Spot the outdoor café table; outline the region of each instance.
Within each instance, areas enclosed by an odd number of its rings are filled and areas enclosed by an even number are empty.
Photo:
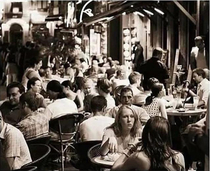
[[[206,110],[207,109],[192,109],[194,110],[190,109],[182,109],[184,110],[180,109],[173,109],[169,108],[168,110],[167,108],[167,115],[170,116],[200,116],[201,114],[205,114]]]
[[[182,128],[185,128],[188,124],[196,122],[198,119],[199,121],[200,116],[204,114],[205,114],[206,110],[207,109],[187,109],[189,108],[183,109],[184,108],[180,109],[174,109],[170,108],[166,110],[167,112],[168,117],[181,117],[183,122],[182,124]]]
[[[120,153],[115,153],[117,154],[117,158],[113,161],[114,160],[110,161],[109,159],[109,155],[103,156],[100,155],[92,158],[91,161],[93,163],[99,167],[102,168],[112,168],[113,165],[116,160],[120,155]]]

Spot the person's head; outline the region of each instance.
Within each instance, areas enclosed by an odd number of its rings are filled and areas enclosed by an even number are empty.
[[[36,99],[36,95],[34,94],[32,94],[28,92],[24,93],[20,96],[20,106],[22,110],[23,108],[23,113],[26,115],[30,113],[32,111],[36,111],[38,109],[38,105]]]
[[[193,77],[193,79],[196,83],[200,83],[205,77],[206,79],[206,75],[203,69],[199,68],[195,68],[197,69],[194,69],[192,73]]]
[[[129,80],[131,85],[134,84],[138,84],[136,85],[140,86],[141,78],[141,74],[137,72],[133,71],[135,72],[132,72],[129,76]]]
[[[152,87],[151,86],[151,91],[152,91],[151,95],[155,97],[161,97],[165,96],[165,89],[163,84],[161,83],[154,83]]]
[[[125,87],[121,89],[120,96],[120,100],[123,105],[131,105],[133,102],[133,93],[132,89],[128,87]]]
[[[152,89],[150,88],[154,85],[152,84],[159,83],[159,80],[157,78],[153,77],[149,78],[149,80],[147,82],[147,89],[150,90]]]
[[[92,93],[94,88],[94,82],[91,80],[93,79],[87,78],[83,80],[85,81],[84,82],[83,89],[85,94],[87,95]]]
[[[135,45],[139,45],[140,43],[140,41],[135,41]]]
[[[36,77],[32,77],[34,78],[29,79],[27,85],[27,90],[31,90],[30,89],[35,93],[40,93],[42,88],[40,79]]]
[[[200,49],[204,48],[205,44],[204,46],[204,41],[202,37],[201,36],[197,36],[197,38],[196,36],[194,40],[195,42],[195,46],[196,46]]]
[[[102,95],[104,93],[106,93],[107,94],[111,92],[111,88],[112,84],[108,79],[99,79],[97,83],[97,86],[99,94]]]
[[[159,116],[154,116],[156,117],[151,117],[147,122],[143,130],[142,139],[142,149],[151,161],[152,168],[160,168],[162,164],[166,161],[171,154],[172,152],[170,148],[170,126],[168,120],[164,118]]]
[[[121,80],[126,79],[127,79],[127,71],[128,71],[126,66],[124,65],[122,65],[118,67],[116,73],[116,75],[118,79],[123,79]]]
[[[116,133],[117,136],[121,136],[124,132],[129,131],[130,131],[131,136],[134,137],[139,133],[139,129],[141,128],[139,118],[135,110],[130,106],[126,105],[122,105],[119,110],[115,118],[115,121],[113,125],[112,124],[115,133]]]
[[[30,58],[29,67],[31,67],[35,69],[35,70],[39,70],[41,68],[42,64],[42,59],[39,54],[39,51],[37,50],[29,50],[31,51],[27,54]]]
[[[15,106],[19,104],[19,99],[21,95],[21,94],[25,92],[25,88],[24,87],[21,83],[17,82],[13,82],[9,84],[6,89],[7,93],[7,97],[9,98],[9,101],[12,106]]]
[[[93,113],[100,112],[104,112],[104,110],[107,106],[107,99],[106,101],[105,97],[98,95],[99,96],[95,96],[91,99],[90,106],[91,110]]]
[[[74,89],[74,87],[71,81],[67,80],[66,80],[64,81],[63,81],[61,85],[63,86],[63,91],[65,94],[69,93],[67,92],[71,90],[72,92]]]
[[[50,68],[49,66],[45,68],[45,77],[47,78],[51,78],[52,74],[52,71],[51,66]]]
[[[208,68],[207,68],[202,69],[204,70],[206,76],[206,80],[207,78],[209,81],[210,71]]]
[[[107,63],[107,57],[105,56],[103,56],[102,61],[103,59],[103,63]]]
[[[47,92],[49,96],[50,99],[55,99],[53,100],[66,97],[63,92],[63,88],[59,81],[55,80],[50,81],[47,85]]]
[[[161,48],[159,46],[157,49],[156,47],[153,51],[152,57],[153,56],[154,57],[158,57],[158,59],[161,59],[164,52],[165,54],[165,51]]]

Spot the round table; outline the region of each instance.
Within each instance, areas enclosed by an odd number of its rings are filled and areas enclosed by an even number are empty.
[[[206,110],[207,109],[193,109],[195,110],[186,109],[180,110],[182,109],[178,110],[180,109],[167,109],[167,115],[172,116],[198,116],[202,114],[205,114]]]
[[[93,158],[92,159],[91,161],[95,164],[101,168],[111,168],[113,166],[114,162],[115,161],[110,161],[104,160],[101,156],[97,156]]]

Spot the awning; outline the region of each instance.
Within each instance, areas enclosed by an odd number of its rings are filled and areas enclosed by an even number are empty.
[[[62,15],[50,15],[46,17],[45,20],[46,21],[63,21],[64,16]]]
[[[152,16],[145,12],[144,9],[150,10],[151,11],[159,15],[155,10],[154,12],[154,8],[156,8],[161,9],[166,15],[166,13],[174,19],[178,18],[172,14],[171,13],[167,8],[168,3],[173,3],[173,1],[165,1],[167,2],[161,1],[128,1],[126,2],[121,4],[117,6],[110,10],[103,13],[98,14],[92,17],[86,18],[84,19],[82,23],[78,23],[79,26],[83,25],[87,26],[103,21],[108,21],[108,22],[118,17],[124,12],[126,12],[126,14],[131,13],[135,11],[139,11],[145,15],[150,19],[152,20]],[[181,10],[187,17],[187,18],[195,24],[194,20],[193,20],[191,15],[182,7],[177,1],[176,3],[174,2],[180,11]],[[162,15],[161,18],[163,18]]]
[[[131,12],[131,10],[134,11],[139,8],[143,6],[146,6],[157,3],[157,1],[153,2],[155,1],[127,1],[127,2],[122,4],[119,6],[117,6],[110,10],[100,14],[96,15],[92,17],[86,18],[84,19],[83,24],[86,26],[102,21],[112,17],[112,19],[116,18],[124,12]]]

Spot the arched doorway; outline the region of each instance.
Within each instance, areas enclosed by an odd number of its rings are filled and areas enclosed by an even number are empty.
[[[23,39],[23,31],[22,27],[18,24],[12,24],[10,28],[10,43],[13,44],[17,44],[15,45],[20,44],[22,45]]]

